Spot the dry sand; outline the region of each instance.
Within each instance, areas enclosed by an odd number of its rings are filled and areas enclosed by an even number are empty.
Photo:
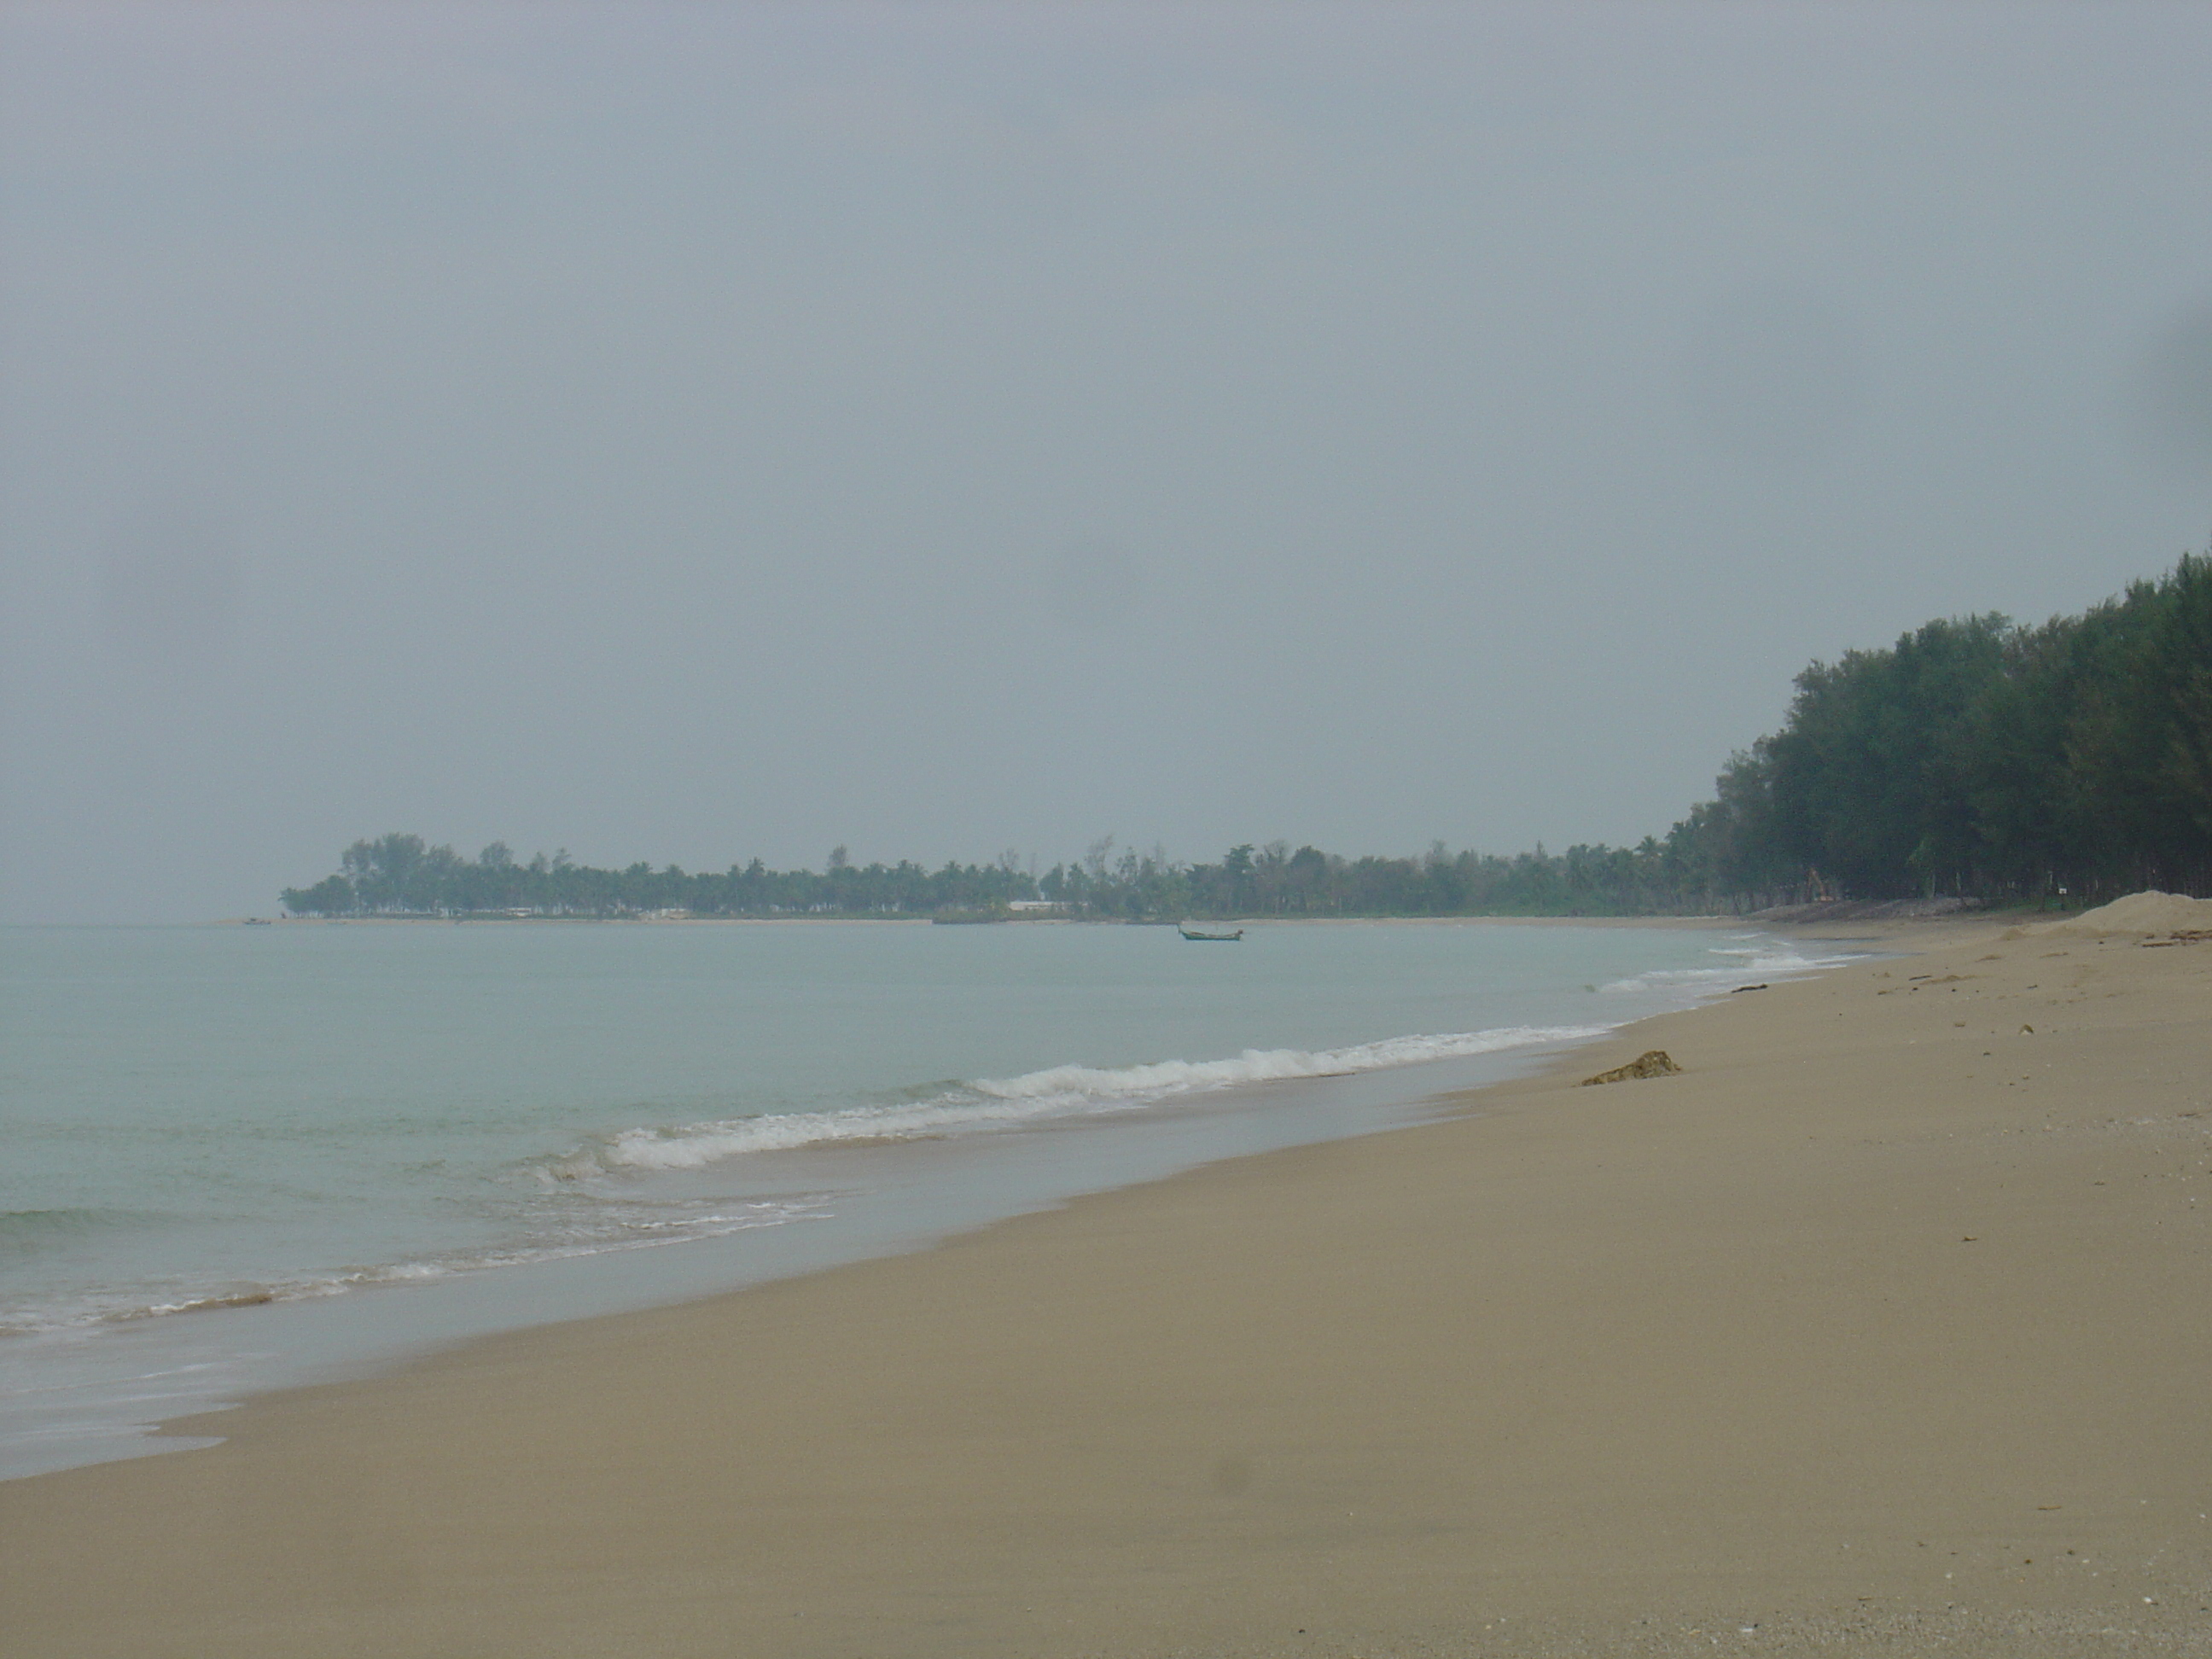
[[[0,1484],[0,1650],[27,1656],[1060,1656],[1803,1652],[1869,1654],[2212,1654],[2212,942],[2146,949],[2140,934],[1925,925],[1898,939],[1920,951],[1644,1023],[1545,1076],[1468,1097],[1469,1115],[1431,1127],[1230,1163],[994,1227],[937,1249],[697,1304],[483,1340],[381,1379],[276,1395],[209,1422],[220,1447]],[[1683,1074],[1585,1089],[1576,1079],[1660,1047]]]

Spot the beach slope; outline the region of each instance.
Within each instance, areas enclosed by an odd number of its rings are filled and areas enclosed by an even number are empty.
[[[2164,912],[2112,930],[1926,927],[1893,942],[1911,951],[1632,1027],[1543,1076],[1477,1094],[1444,1123],[1229,1163],[995,1226],[934,1249],[700,1303],[481,1340],[380,1379],[279,1395],[203,1422],[222,1446],[0,1484],[0,1622],[8,1651],[41,1656],[1314,1655],[1749,1652],[2037,1654],[2212,1651],[2212,942],[2175,943]],[[1578,1079],[1657,1047],[1682,1071],[1593,1088]]]

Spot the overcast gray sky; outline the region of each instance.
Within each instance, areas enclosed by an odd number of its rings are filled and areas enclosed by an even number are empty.
[[[1101,834],[1191,859],[1276,836],[1346,853],[1634,840],[1679,817],[1730,751],[1778,722],[1800,667],[1947,613],[2071,611],[2167,567],[2212,532],[2212,7],[2163,6],[455,5],[100,6],[0,9],[1,913],[14,920],[187,920],[268,910],[358,836],[407,828],[471,852],[495,837],[599,863],[915,859],[1071,858]]]

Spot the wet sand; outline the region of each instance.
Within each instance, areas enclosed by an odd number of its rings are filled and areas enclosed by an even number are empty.
[[[1224,1164],[999,1225],[933,1249],[697,1303],[478,1341],[380,1379],[285,1394],[200,1422],[222,1446],[0,1484],[0,1649],[28,1656],[1355,1655],[1774,1652],[2055,1655],[2212,1650],[2212,946],[1927,923],[1889,932],[1900,957],[1644,1023],[1538,1078],[1480,1092],[1449,1122]],[[1657,1047],[1682,1073],[1584,1089],[1576,1080]]]

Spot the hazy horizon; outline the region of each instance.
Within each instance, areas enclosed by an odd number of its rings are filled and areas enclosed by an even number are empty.
[[[0,7],[0,914],[9,921],[185,921],[270,911],[357,839],[395,830],[603,866],[861,863],[1073,860],[1101,836],[1194,861],[1277,838],[1348,854],[1635,842],[1680,817],[1730,752],[1778,724],[1799,669],[1947,614],[2076,612],[2212,538],[2212,11],[2189,6],[248,6],[88,5]]]

